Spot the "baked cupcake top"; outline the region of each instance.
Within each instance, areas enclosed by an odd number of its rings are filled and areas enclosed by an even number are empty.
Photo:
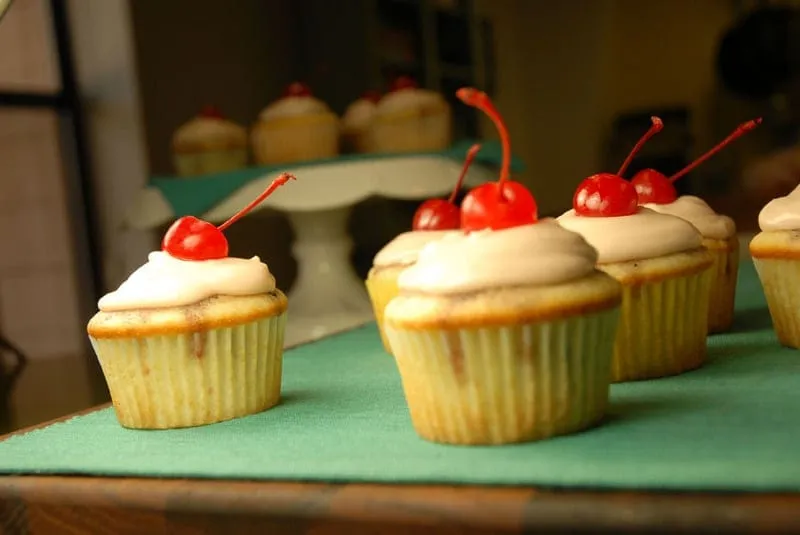
[[[565,228],[580,234],[598,251],[598,263],[603,264],[647,259],[697,249],[702,245],[702,237],[696,228],[688,221],[672,215],[662,214],[645,207],[639,207],[635,213],[629,215],[601,217],[589,217],[576,214],[575,210],[570,210],[558,218],[558,222]]]
[[[765,205],[759,214],[759,225],[762,231],[776,231],[795,230],[800,229],[800,185],[788,195],[781,197],[777,197]]]
[[[98,303],[98,309],[105,312],[141,309],[175,307],[193,304],[217,295],[236,296],[258,295],[275,290],[275,278],[270,272],[268,266],[255,257],[249,259],[233,258],[225,258],[199,261],[178,259],[163,251],[156,251],[149,254],[147,263],[140,267],[114,291],[102,297]]]
[[[374,258],[373,263],[374,267],[406,266],[410,265],[417,261],[417,257],[419,253],[424,247],[430,243],[441,239],[449,234],[458,233],[458,231],[444,230],[440,231],[432,230],[422,230],[418,231],[412,231],[403,233],[397,236],[379,251]]]
[[[260,120],[267,121],[285,118],[311,115],[332,113],[330,108],[322,101],[314,97],[309,88],[303,84],[296,82],[289,85],[280,99],[267,106],[259,115]]]
[[[177,152],[191,152],[207,150],[220,150],[238,148],[243,148],[247,146],[247,132],[245,128],[231,121],[225,119],[217,109],[209,106],[205,108],[195,117],[177,129],[173,135],[172,140],[173,149]]]
[[[488,229],[466,233],[452,233],[428,244],[419,252],[416,263],[403,271],[398,278],[398,286],[403,290],[435,294],[455,294],[519,286],[545,286],[566,283],[594,273],[598,252],[579,235],[565,229],[552,219],[545,219],[535,223],[496,230]]]
[[[413,79],[406,77],[400,77],[395,81],[391,90],[378,103],[375,112],[376,116],[392,115],[416,111],[423,112],[430,109],[432,110],[447,106],[447,102],[440,93],[427,89],[419,88]]]
[[[677,216],[689,222],[706,238],[724,240],[728,239],[736,233],[736,227],[734,222],[730,217],[716,213],[705,201],[695,196],[685,195],[678,197],[675,201],[663,204],[653,203],[644,204],[643,206],[660,213]]]
[[[374,118],[376,107],[381,97],[378,93],[369,91],[348,106],[342,118],[342,125],[344,130],[350,132],[356,132],[365,130]]]

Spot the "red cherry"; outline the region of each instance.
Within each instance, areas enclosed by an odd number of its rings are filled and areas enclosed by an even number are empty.
[[[455,199],[469,168],[477,155],[481,147],[479,144],[475,144],[468,151],[459,177],[449,199],[430,199],[422,203],[415,213],[412,224],[413,230],[454,230],[460,228],[461,216],[460,210],[455,204]]]
[[[202,108],[199,114],[199,116],[204,118],[223,119],[223,115],[219,109],[215,106],[211,105],[207,105]]]
[[[228,253],[228,242],[223,234],[224,230],[248,213],[270,195],[275,190],[290,180],[296,179],[292,174],[284,173],[275,179],[257,198],[226,221],[217,227],[210,223],[191,216],[184,216],[175,221],[167,231],[162,241],[162,250],[166,252],[171,256],[182,260],[199,261],[225,258]]]
[[[390,92],[400,91],[406,89],[414,89],[418,87],[416,80],[409,76],[400,76],[395,78],[390,87]]]
[[[293,82],[287,86],[283,93],[283,97],[308,97],[312,96],[311,90],[306,84],[299,82]]]
[[[374,103],[378,103],[381,98],[380,92],[372,90],[368,90],[361,95],[361,99],[369,101]]]
[[[728,137],[680,171],[668,178],[660,172],[650,169],[646,169],[639,172],[633,177],[632,182],[638,194],[640,204],[654,203],[659,204],[668,204],[675,201],[678,196],[677,191],[673,185],[675,181],[684,176],[739,137],[753,129],[762,122],[761,117],[739,125]]]
[[[473,189],[464,197],[461,209],[461,228],[467,231],[479,230],[489,228],[496,230],[517,226],[536,223],[538,215],[538,208],[534,197],[523,184],[509,180],[511,157],[510,137],[503,120],[486,93],[473,88],[460,88],[455,95],[466,104],[479,109],[490,117],[498,129],[503,149],[503,157],[500,177],[497,182],[484,184]]]
[[[638,200],[636,191],[632,184],[617,175],[606,173],[600,173],[586,179],[578,186],[573,199],[573,207],[577,215],[589,217],[614,217],[634,214],[638,209]]]

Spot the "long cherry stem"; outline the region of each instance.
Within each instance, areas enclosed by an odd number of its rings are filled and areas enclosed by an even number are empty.
[[[473,88],[466,87],[460,89],[456,92],[456,96],[463,102],[484,112],[492,120],[499,132],[503,154],[500,178],[498,182],[501,200],[506,199],[503,195],[503,184],[509,179],[511,159],[511,152],[510,137],[504,121],[486,93]]]
[[[270,195],[279,187],[285,184],[290,180],[297,180],[294,175],[287,173],[283,173],[273,180],[269,186],[254,200],[226,221],[217,227],[221,231],[223,231],[231,225],[243,217],[258,205]]]
[[[663,127],[663,123],[661,119],[655,116],[651,117],[652,124],[650,128],[639,140],[633,148],[625,160],[617,173],[618,176],[622,176],[632,161],[636,154],[640,151],[642,147],[652,136],[661,131]]]
[[[473,144],[467,152],[461,172],[456,184],[448,199],[448,203],[454,204],[456,197],[462,186],[465,178],[469,169],[481,148],[481,144]]]
[[[673,182],[686,175],[718,152],[734,140],[746,133],[752,130],[762,122],[762,118],[758,118],[739,125],[731,134],[711,149],[684,168],[673,175],[668,179]]]

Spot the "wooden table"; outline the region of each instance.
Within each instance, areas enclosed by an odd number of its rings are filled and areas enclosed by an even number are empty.
[[[724,494],[566,491],[526,488],[379,485],[165,479],[40,476],[0,476],[0,535],[101,533],[119,535],[131,533],[210,534],[373,534],[440,533],[451,534],[558,533],[800,533],[800,494]]]

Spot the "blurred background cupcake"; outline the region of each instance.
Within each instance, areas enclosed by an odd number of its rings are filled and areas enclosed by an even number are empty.
[[[252,130],[251,139],[256,162],[265,165],[330,158],[339,155],[339,119],[326,104],[313,96],[310,89],[304,84],[296,82],[288,86],[282,98],[266,107],[261,113]]]
[[[374,119],[369,132],[370,146],[374,152],[399,153],[437,151],[446,149],[452,142],[452,114],[450,106],[440,93],[420,88],[411,77],[398,77],[392,85],[391,91],[380,100],[376,107]]]
[[[365,153],[370,152],[369,139],[369,128],[374,118],[377,105],[381,98],[380,92],[375,91],[367,91],[358,99],[348,106],[342,118],[342,144],[346,152]]]
[[[247,139],[247,132],[245,128],[224,118],[220,111],[214,106],[206,106],[198,115],[177,129],[172,138],[172,146],[174,167],[179,176],[194,176],[222,172],[246,167],[248,162]]]

